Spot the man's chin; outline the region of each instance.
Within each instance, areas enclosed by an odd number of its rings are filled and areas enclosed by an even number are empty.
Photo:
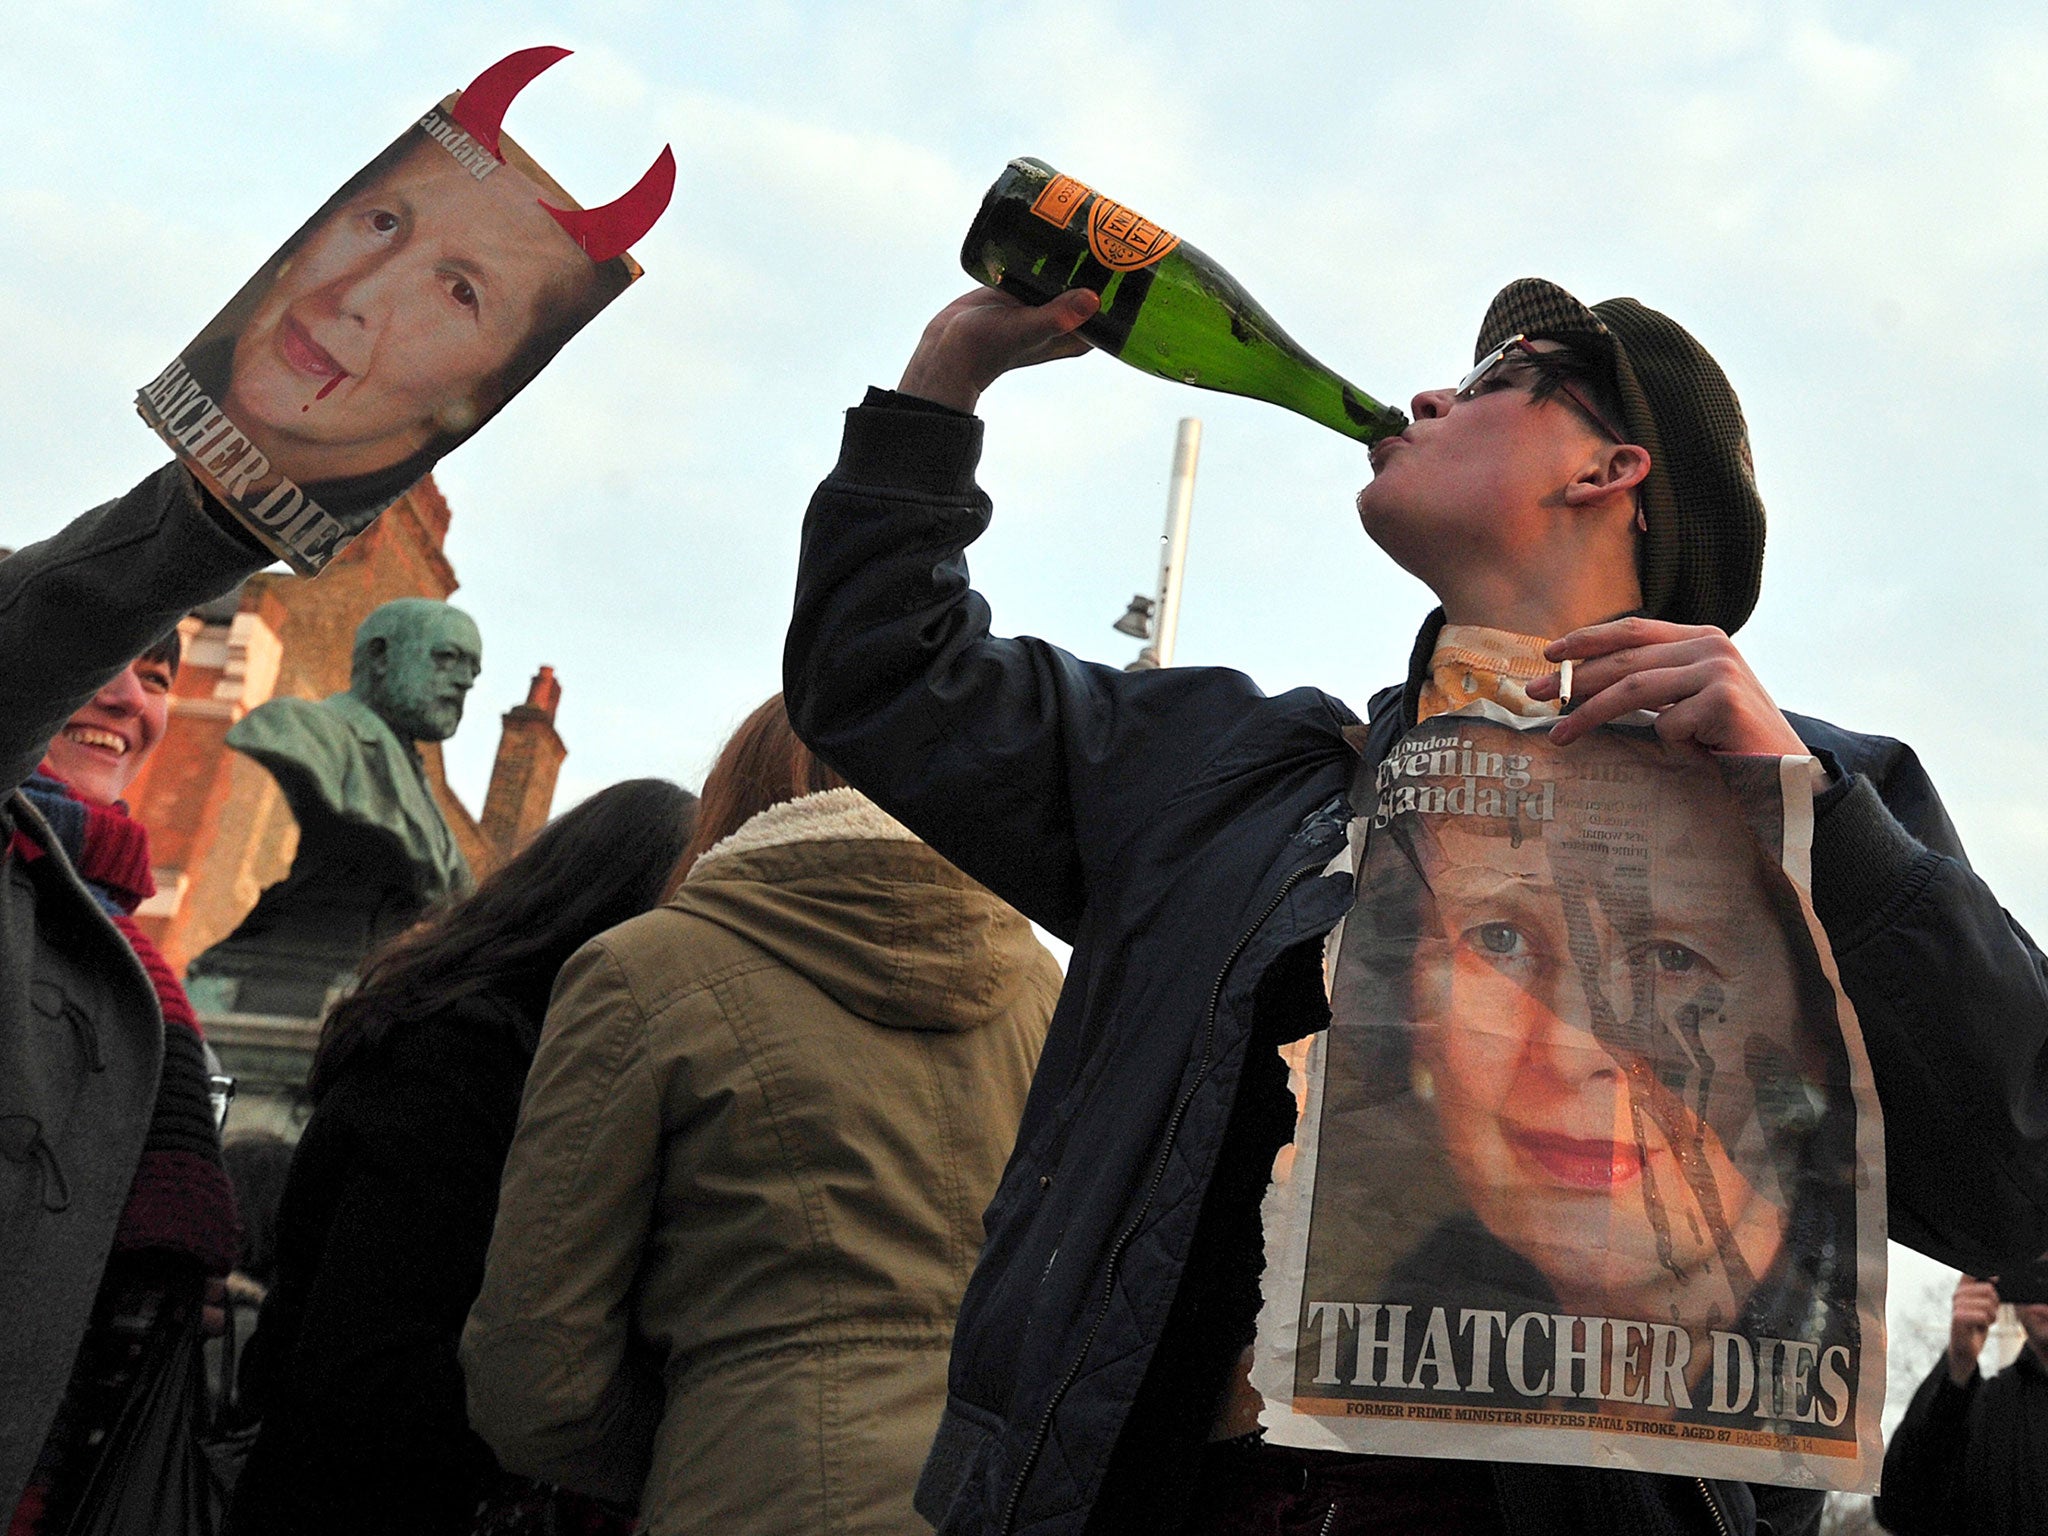
[[[460,723],[459,713],[451,722],[445,715],[418,714],[397,718],[387,718],[395,732],[408,740],[437,742],[446,740],[455,733]]]
[[[1401,512],[1398,504],[1385,494],[1376,479],[1360,490],[1353,501],[1362,528],[1373,541],[1383,546],[1388,531],[1398,528],[1401,520]]]

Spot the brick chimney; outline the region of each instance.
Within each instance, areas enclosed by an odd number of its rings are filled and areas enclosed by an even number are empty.
[[[551,666],[542,666],[531,681],[527,700],[503,715],[501,738],[479,824],[482,834],[502,863],[548,820],[559,769],[568,752],[553,725],[562,689]]]

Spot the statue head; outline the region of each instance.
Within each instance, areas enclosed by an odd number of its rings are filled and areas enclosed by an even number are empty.
[[[440,741],[452,736],[460,724],[466,695],[481,670],[481,638],[469,615],[446,603],[425,599],[399,599],[380,606],[361,623],[354,638],[349,692],[384,720],[401,739]]]

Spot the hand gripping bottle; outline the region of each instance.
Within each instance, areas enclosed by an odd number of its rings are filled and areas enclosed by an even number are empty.
[[[962,265],[977,281],[1040,304],[1071,288],[1086,287],[1100,294],[1102,309],[1079,329],[1093,345],[1150,374],[1199,387],[1270,401],[1366,444],[1405,428],[1408,418],[1355,388],[1303,351],[1220,265],[1173,234],[1041,161],[1026,157],[1013,160],[987,194],[963,244]]]

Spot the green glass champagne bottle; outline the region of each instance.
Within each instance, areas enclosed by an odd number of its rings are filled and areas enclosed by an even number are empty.
[[[1040,303],[1081,286],[1098,292],[1102,308],[1080,330],[1093,345],[1146,372],[1185,384],[1270,401],[1366,444],[1397,433],[1408,424],[1405,415],[1361,392],[1308,355],[1217,262],[1165,230],[1035,158],[1013,159],[987,194],[963,244],[962,264],[973,278],[1032,303]]]

